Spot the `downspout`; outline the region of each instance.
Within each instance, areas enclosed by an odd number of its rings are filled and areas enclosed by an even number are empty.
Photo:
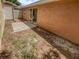
[[[15,21],[14,16],[14,6],[12,9],[13,21]]]

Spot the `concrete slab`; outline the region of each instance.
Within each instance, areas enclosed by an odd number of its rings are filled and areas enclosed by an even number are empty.
[[[13,24],[12,22],[13,32],[17,32],[29,29],[31,28],[22,22],[14,22]]]

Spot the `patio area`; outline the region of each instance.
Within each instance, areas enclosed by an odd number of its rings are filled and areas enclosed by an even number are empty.
[[[0,43],[0,59],[79,59],[79,26],[78,28],[79,23],[78,18],[79,20],[79,11],[78,13],[79,7],[79,1],[75,0],[65,1],[67,0],[59,1],[61,0],[56,1],[52,0],[46,0],[44,1],[40,0],[37,2],[27,5],[22,6],[18,5],[18,6],[15,5],[16,3],[10,1],[4,0],[6,1],[0,1],[0,19],[0,40],[1,38]],[[26,2],[28,3],[27,0]],[[4,26],[5,24],[5,28]]]
[[[4,34],[2,42],[3,47],[2,45],[2,47],[4,51],[6,51],[5,55],[4,53],[4,58],[11,59],[67,59],[63,54],[58,51],[60,50],[58,50],[46,41],[46,39],[39,35],[35,30],[36,29],[37,30],[41,30],[42,36],[43,34],[45,37],[45,33],[42,33],[43,30],[42,29],[37,27],[33,24],[25,22],[25,23],[21,22],[19,23],[19,22],[10,21],[6,21],[5,30],[4,29]],[[8,55],[7,51],[8,52],[10,52],[10,54],[8,58],[6,55],[7,52],[7,55]],[[15,26],[16,23],[20,25],[18,29],[17,26]],[[24,29],[20,29],[22,28],[21,23],[22,23],[23,26],[24,25]],[[16,30],[14,29],[13,28],[13,27],[17,29]],[[25,24],[27,25],[25,27],[24,23]]]

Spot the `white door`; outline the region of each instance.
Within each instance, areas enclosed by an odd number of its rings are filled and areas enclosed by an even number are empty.
[[[7,20],[12,20],[13,19],[12,8],[13,7],[8,6],[4,6],[3,10],[4,8],[4,12],[5,18]]]

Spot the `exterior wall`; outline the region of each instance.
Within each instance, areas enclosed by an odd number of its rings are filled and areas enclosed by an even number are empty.
[[[54,3],[45,4],[37,6],[35,6],[38,10],[38,12],[37,17],[38,15],[37,19],[38,17],[37,21],[38,25],[43,28],[51,32],[53,32],[63,37],[67,38],[71,41],[75,43],[79,44],[79,2],[52,2]],[[25,9],[28,10],[28,8]]]
[[[30,17],[29,19],[30,15],[30,9],[23,9],[23,19],[26,20],[30,20]]]
[[[3,7],[5,18],[7,20],[12,20],[13,19],[13,15],[12,10],[13,6],[6,4],[4,4]]]
[[[19,18],[20,19],[22,19],[22,11],[20,9]]]
[[[18,19],[19,18],[20,10],[14,10],[14,19]]]
[[[5,20],[3,19],[5,19],[3,15],[2,7],[1,0],[0,1],[0,51],[1,49],[1,41],[3,34],[4,26]]]

